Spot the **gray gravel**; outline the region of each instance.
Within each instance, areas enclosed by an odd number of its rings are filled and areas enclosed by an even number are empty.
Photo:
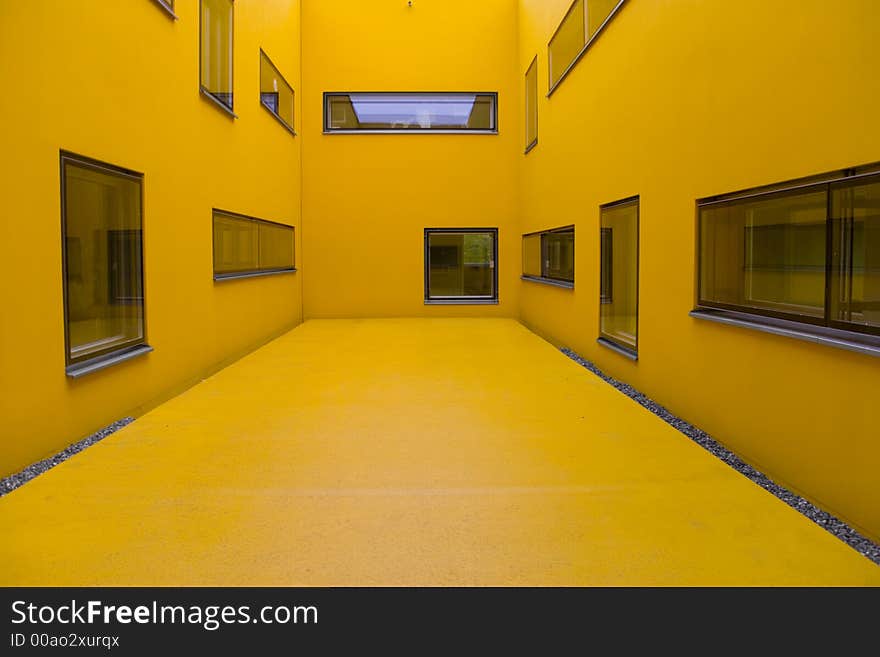
[[[570,350],[562,348],[563,353],[659,417],[728,465],[780,499],[866,557],[880,566],[880,545],[865,537],[838,518],[820,509],[805,499],[774,482],[768,476],[746,463],[703,431],[676,416],[631,386],[616,380],[604,373],[592,363]]]
[[[48,458],[31,465],[19,472],[0,480],[0,497],[5,495],[78,453],[105,438],[133,421],[133,417],[126,417],[91,435],[69,446],[62,451]]]

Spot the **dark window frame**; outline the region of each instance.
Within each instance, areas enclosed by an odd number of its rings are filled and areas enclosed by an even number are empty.
[[[539,96],[537,75],[538,77],[538,57],[536,53],[525,73],[526,113],[525,119],[526,143],[524,153],[527,154],[537,146],[538,142],[538,100]],[[533,69],[535,77],[534,96],[532,100],[534,104],[535,122],[535,132],[533,140],[528,141],[528,123],[529,121],[528,108],[529,97],[528,78]]]
[[[498,239],[499,231],[497,227],[486,227],[482,228],[424,228],[424,304],[429,305],[490,305],[497,304],[499,299],[498,278]],[[492,281],[493,295],[465,296],[430,296],[430,238],[431,234],[491,234],[493,238],[492,265]]]
[[[290,89],[293,108],[293,120],[295,124],[296,113],[295,102],[296,98],[294,89],[280,72],[278,68],[264,50],[260,47],[260,64],[262,68],[262,59],[264,56],[268,63],[283,82]],[[263,93],[260,89],[260,105],[264,107],[275,119],[279,121],[284,128],[288,130],[291,135],[296,136],[295,125],[288,124],[286,120],[275,110],[269,107],[263,100]],[[262,79],[262,70],[260,70],[260,79]]]
[[[575,239],[575,224],[552,229],[538,231],[522,234],[522,239],[539,235],[540,237],[540,252],[541,276],[535,276],[523,272],[521,276],[522,280],[531,282],[542,283],[546,283],[558,287],[570,289],[574,289],[574,262],[572,270],[573,272],[571,279],[551,276],[547,273],[546,264],[546,260],[544,256],[546,244],[545,236],[554,234],[565,233],[571,233],[572,236],[573,248]]]
[[[215,207],[211,213],[212,261],[213,280],[216,282],[234,279],[249,278],[280,274],[293,273],[297,271],[296,264],[296,243],[295,226],[256,217]],[[224,215],[235,219],[244,220],[259,224],[267,224],[289,229],[293,238],[293,263],[291,267],[283,267],[261,268],[218,273],[214,268],[214,256],[216,252],[216,244],[214,238],[214,218],[216,214]]]
[[[636,213],[635,275],[636,279],[635,308],[635,347],[618,341],[602,331],[602,324],[601,307],[603,303],[601,299],[601,269],[604,263],[599,258],[600,272],[600,296],[598,324],[598,331],[599,335],[597,342],[634,361],[638,360],[640,314],[639,310],[640,302],[640,241],[641,203],[640,195],[635,195],[626,198],[600,205],[599,209],[600,227],[601,232],[601,215],[603,210],[629,205],[635,205]],[[613,256],[608,262],[613,266]]]
[[[443,92],[433,91],[396,92],[382,91],[359,92],[354,90],[345,92],[323,92],[323,134],[459,134],[490,135],[499,135],[498,124],[498,92],[447,91]],[[389,96],[399,96],[403,95],[417,97],[467,95],[492,97],[492,129],[444,129],[422,128],[418,129],[404,128],[363,129],[337,128],[331,128],[330,99],[334,97],[343,97],[352,95]]]
[[[573,0],[560,22],[557,26],[547,44],[548,60],[548,90],[547,97],[549,98],[574,68],[592,45],[605,30],[607,26],[620,11],[626,0],[620,0],[597,28],[593,35],[587,35],[587,27],[585,23],[585,44],[563,71],[557,80],[553,82],[552,71],[552,55],[550,51],[551,44],[577,3],[581,1],[585,2],[585,16],[588,9],[587,4],[588,0]]]
[[[59,167],[61,202],[61,249],[65,371],[68,376],[75,378],[151,351],[147,338],[147,322],[145,266],[146,256],[143,236],[144,232],[144,174],[99,160],[68,151],[60,150]],[[70,347],[69,306],[67,238],[68,219],[67,214],[67,185],[65,169],[66,164],[70,164],[99,173],[123,178],[138,183],[140,187],[140,207],[141,243],[140,274],[142,299],[140,304],[141,308],[141,336],[113,345],[78,358],[72,357]]]
[[[600,305],[613,303],[613,229],[610,227],[600,227]]]
[[[233,90],[229,92],[230,100],[228,105],[218,96],[216,92],[212,92],[205,87],[202,82],[202,77],[203,63],[202,59],[203,45],[203,0],[199,0],[199,67],[198,71],[199,79],[199,88],[201,96],[210,101],[217,107],[228,114],[232,119],[237,119],[238,115],[234,111],[234,64],[235,40],[234,36],[235,32],[235,13],[234,8],[235,4],[235,0],[228,0],[233,9],[230,30],[230,57],[233,64],[230,70],[230,88]]]
[[[880,162],[826,173],[698,199],[695,212],[696,260],[694,309],[690,314],[694,318],[706,319],[803,339],[880,356],[880,327],[843,322],[831,318],[831,291],[833,259],[833,190],[862,182],[880,182]],[[701,209],[728,205],[745,200],[765,200],[813,193],[824,190],[826,197],[826,214],[825,221],[826,235],[824,312],[822,317],[818,317],[706,300],[702,298],[702,232]]]

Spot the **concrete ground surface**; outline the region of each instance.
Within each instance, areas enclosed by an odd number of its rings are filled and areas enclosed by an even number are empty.
[[[0,584],[5,585],[833,585],[880,585],[880,568],[730,468],[515,321],[500,319],[311,320],[136,420],[127,427],[0,499]]]

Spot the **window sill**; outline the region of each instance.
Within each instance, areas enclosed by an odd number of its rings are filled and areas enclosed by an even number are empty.
[[[797,339],[865,354],[880,357],[880,338],[838,329],[808,325],[792,321],[758,316],[740,312],[705,308],[698,308],[689,313],[690,317],[764,332]]]
[[[239,119],[238,115],[230,108],[217,99],[214,95],[203,87],[200,86],[200,93],[202,97],[227,114],[231,119]]]
[[[297,268],[287,268],[283,269],[269,270],[263,271],[221,274],[215,274],[213,278],[215,282],[220,281],[240,279],[295,273],[297,272]]]
[[[537,277],[525,275],[521,275],[521,280],[566,289],[574,289],[574,283],[566,281],[553,279],[542,277]]]
[[[297,134],[293,128],[283,120],[280,116],[264,103],[260,101],[260,105],[282,125],[294,138]]]
[[[142,344],[132,347],[126,348],[125,350],[102,356],[82,362],[67,366],[65,371],[67,376],[75,379],[135,358],[153,351],[153,348],[146,344]]]
[[[638,361],[638,354],[634,351],[621,346],[606,338],[601,337],[596,340],[599,344],[633,361]]]
[[[528,145],[524,150],[524,154],[528,154],[530,152],[536,147],[538,142],[536,138],[535,140]]]
[[[424,302],[425,305],[498,305],[498,299],[485,299],[479,298],[475,299],[461,298],[455,298],[453,299],[426,299]]]
[[[443,130],[439,129],[435,130],[429,129],[400,129],[394,130],[390,129],[378,130],[337,129],[329,130],[325,129],[322,133],[326,135],[337,134],[355,135],[356,134],[376,134],[399,135],[406,134],[410,135],[427,134],[461,134],[484,135],[498,135],[498,130]]]

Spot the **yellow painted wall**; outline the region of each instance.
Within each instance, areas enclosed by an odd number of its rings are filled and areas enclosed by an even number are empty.
[[[0,266],[0,477],[15,471],[120,418],[162,399],[230,360],[302,320],[300,273],[215,283],[212,277],[212,206],[294,225],[300,259],[300,138],[291,136],[259,103],[259,48],[263,48],[298,92],[300,85],[299,3],[294,0],[238,0],[235,4],[234,65],[235,121],[199,95],[198,0],[176,0],[176,22],[154,0],[105,0],[0,2],[0,74],[5,92],[0,102],[4,157],[0,163],[0,229],[4,251]],[[143,173],[146,329],[153,353],[73,381],[65,376],[61,249],[59,151],[63,149]]]
[[[880,359],[792,339],[691,319],[695,290],[695,199],[880,160],[877,108],[880,103],[880,51],[876,48],[877,4],[874,0],[848,0],[830,5],[822,0],[741,0],[629,0],[553,95],[547,99],[547,43],[571,0],[520,0],[518,69],[520,82],[535,53],[539,58],[539,143],[528,155],[519,154],[522,230],[526,232],[572,223],[576,225],[576,283],[573,291],[522,282],[521,319],[535,330],[589,358],[608,373],[631,384],[701,428],[774,477],[877,538],[880,534],[880,430],[877,409],[880,386]],[[599,205],[638,194],[641,198],[640,231],[639,359],[636,364],[597,344],[599,272]]]
[[[332,2],[308,0],[303,4],[304,86],[303,122],[306,139],[304,162],[304,310],[306,317],[518,315],[520,244],[516,202],[517,154],[521,149],[520,79],[516,64],[517,8],[515,0],[414,0],[411,9],[405,0],[340,0]],[[498,91],[498,135],[322,134],[322,94],[326,91]],[[424,227],[499,227],[499,304],[495,306],[424,306]]]

